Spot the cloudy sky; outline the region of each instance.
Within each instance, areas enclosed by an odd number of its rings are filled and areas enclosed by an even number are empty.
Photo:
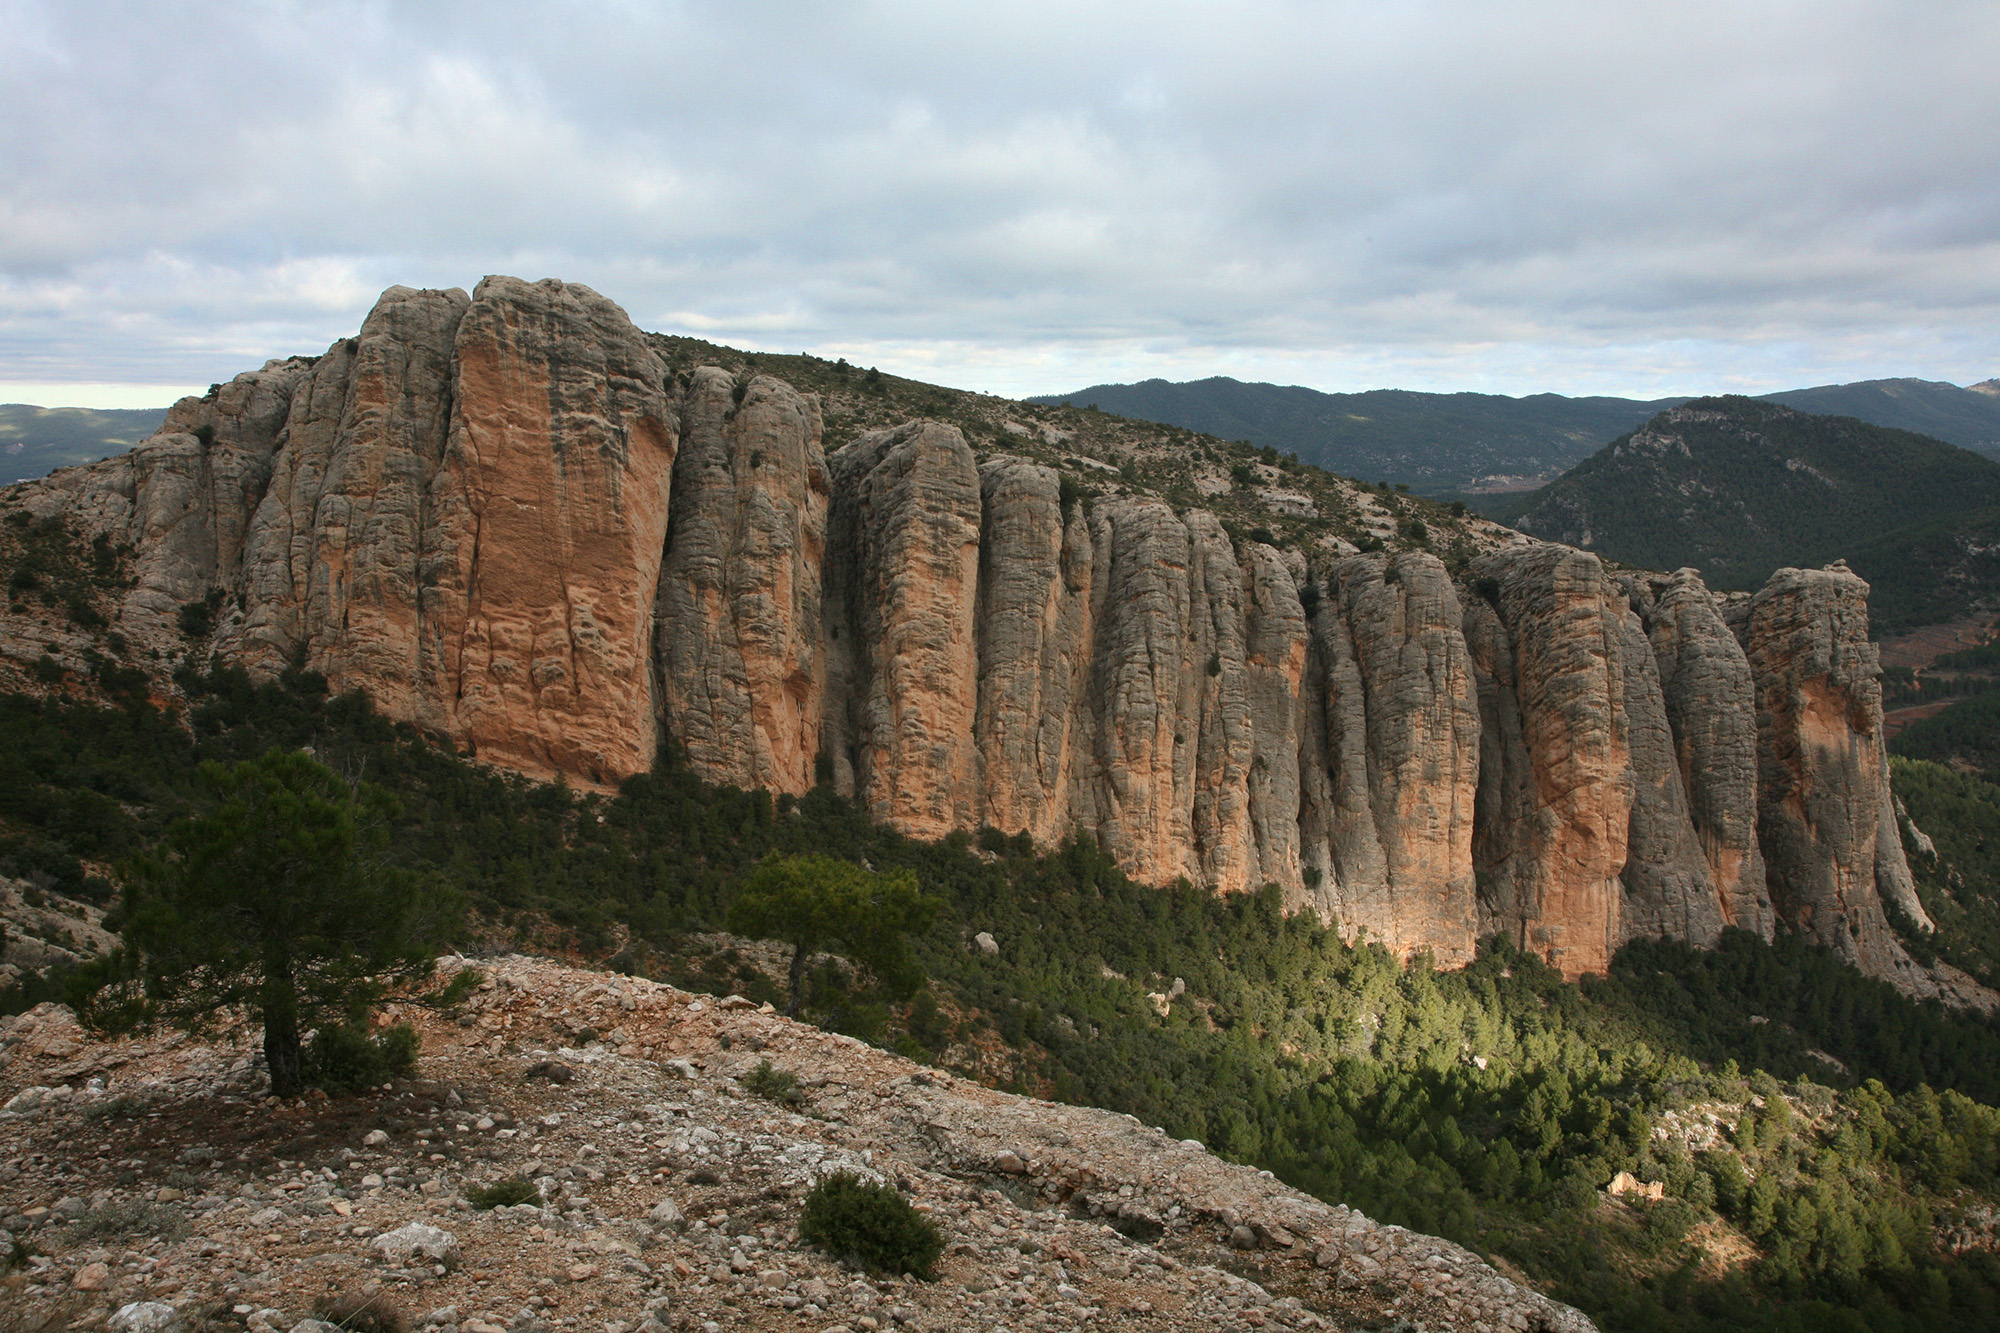
[[[762,349],[811,351],[965,387],[1025,395],[1123,379],[1224,374],[1337,389],[1384,387],[1634,394],[1787,387],[1903,374],[1966,383],[2000,374],[2000,14],[1993,1],[1623,3],[1240,0],[1236,3],[800,3],[591,0],[587,3],[0,0],[0,400],[149,403],[352,332],[381,287],[470,286],[489,271],[584,281],[620,301],[641,325]]]

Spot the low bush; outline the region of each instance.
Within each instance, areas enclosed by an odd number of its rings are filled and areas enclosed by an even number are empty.
[[[373,1035],[360,1025],[350,1024],[320,1029],[307,1044],[303,1056],[303,1072],[305,1085],[336,1094],[353,1094],[411,1072],[415,1066],[419,1040],[414,1028],[402,1022]]]
[[[754,1095],[779,1103],[795,1105],[803,1101],[797,1077],[790,1072],[776,1068],[766,1059],[742,1076],[741,1081],[743,1087]]]
[[[466,1191],[466,1199],[477,1209],[482,1210],[526,1204],[541,1206],[544,1199],[537,1187],[523,1177],[515,1176],[484,1186],[474,1187]]]
[[[317,1298],[312,1307],[315,1317],[335,1325],[348,1333],[408,1333],[409,1321],[399,1307],[384,1292],[353,1292]]]
[[[892,1186],[867,1182],[850,1173],[840,1172],[823,1179],[807,1194],[800,1223],[801,1238],[834,1256],[878,1273],[930,1276],[945,1244],[940,1227],[909,1204]]]

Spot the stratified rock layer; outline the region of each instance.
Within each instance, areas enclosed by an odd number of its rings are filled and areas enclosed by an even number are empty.
[[[1725,612],[1694,572],[1610,577],[1592,554],[1535,542],[1488,551],[1455,580],[1432,554],[1282,550],[1231,531],[1215,514],[1119,488],[1087,495],[1051,467],[998,453],[981,459],[956,426],[923,420],[866,435],[826,457],[818,401],[771,377],[702,368],[677,377],[614,303],[577,285],[489,277],[475,292],[389,289],[359,332],[319,357],[276,361],[173,409],[161,431],[127,455],[10,489],[3,503],[136,548],[116,627],[141,654],[216,653],[266,678],[298,663],[501,766],[602,787],[649,768],[664,737],[705,781],[797,794],[828,781],[878,819],[920,838],[986,826],[1048,846],[1078,833],[1096,839],[1137,878],[1239,892],[1275,885],[1284,902],[1397,952],[1457,965],[1499,933],[1572,974],[1602,970],[1625,940],[1664,935],[1707,944],[1732,925],[1768,936],[1781,921],[1919,994],[1939,988],[1898,946],[1885,903],[1926,926],[1901,850],[1884,755],[1864,583],[1843,569],[1785,572]],[[43,648],[0,625],[0,651],[31,662]]]

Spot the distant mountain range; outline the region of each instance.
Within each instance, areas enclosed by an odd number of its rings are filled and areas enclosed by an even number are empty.
[[[1670,408],[1601,450],[1529,499],[1514,526],[1543,539],[1581,546],[1613,559],[1656,570],[1696,566],[1712,588],[1754,588],[1781,565],[1816,566],[1841,557],[1872,584],[1871,615],[1881,633],[1952,619],[1983,599],[2000,598],[2000,463],[1937,439],[1848,417],[1809,414],[1770,400],[1732,397],[1694,399]]]
[[[1645,400],[1539,394],[1519,398],[1475,393],[1438,394],[1399,390],[1335,393],[1216,377],[1182,384],[1155,379],[1135,384],[1103,385],[1029,401],[1081,406],[1275,447],[1340,475],[1408,483],[1419,492],[1472,494],[1531,490],[1587,458],[1606,442],[1689,398]],[[1965,388],[1943,382],[1892,379],[1787,391],[1765,397],[1808,412],[1845,414],[1874,424],[1921,432],[1965,448],[2000,456],[2000,379]]]
[[[95,461],[129,449],[157,429],[165,417],[167,408],[138,409],[47,408],[22,404],[0,404],[0,485],[40,477],[60,467]]]
[[[1571,397],[1550,393],[1519,397],[1471,393],[1440,394],[1390,389],[1341,394],[1216,377],[1184,384],[1153,380],[1033,398],[1029,402],[1081,406],[1279,449],[1340,475],[1408,483],[1421,493],[1508,496],[1530,492],[1587,458],[1608,441],[1688,398]],[[2000,378],[1967,387],[1907,378],[1791,390],[1763,397],[1804,411],[1851,416],[1870,423],[1918,432],[2000,458]],[[0,404],[0,485],[123,451],[157,429],[167,409],[107,410]],[[1505,521],[1520,511],[1519,501],[1489,499],[1474,506]]]

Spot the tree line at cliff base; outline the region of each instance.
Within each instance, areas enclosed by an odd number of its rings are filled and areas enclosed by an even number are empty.
[[[1438,973],[1279,910],[1275,891],[1217,899],[1190,886],[1137,886],[1088,839],[1043,851],[992,829],[922,844],[878,827],[826,788],[797,799],[703,786],[669,761],[607,797],[474,766],[302,672],[263,686],[223,670],[182,673],[188,716],[161,713],[133,689],[118,707],[0,696],[0,869],[46,892],[104,904],[132,942],[173,940],[186,922],[160,921],[162,897],[203,902],[186,868],[244,834],[245,782],[290,790],[300,803],[271,855],[307,858],[331,844],[373,866],[377,918],[402,923],[376,937],[343,938],[337,913],[315,935],[361,989],[329,992],[318,1029],[336,1033],[315,1070],[397,1055],[360,1024],[384,969],[422,974],[426,948],[526,948],[581,956],[679,984],[772,1000],[817,1023],[1023,1091],[1122,1110],[1383,1220],[1446,1236],[1508,1263],[1612,1329],[1907,1329],[2000,1325],[2000,1266],[1984,1246],[1946,1254],[1933,1237],[2000,1198],[2000,1026],[1908,1000],[1799,941],[1731,934],[1712,952],[1664,942],[1627,945],[1607,976],[1575,985],[1498,939],[1464,970]],[[1911,808],[1940,849],[1926,864],[1926,901],[1948,889],[1975,926],[1992,906],[1952,858],[1961,844],[1982,876],[1983,834],[1940,831],[1960,802],[2000,814],[2000,798],[1913,771]],[[220,999],[214,989],[176,996],[130,972],[94,978],[165,1020]],[[725,930],[806,944],[805,966],[773,972]],[[66,994],[77,979],[32,974],[3,998],[9,1010]],[[863,922],[883,885],[894,885],[899,926],[871,942]],[[1658,1201],[1605,1195],[1618,1172],[1664,1186]],[[811,862],[813,886],[846,889],[816,898],[785,874]],[[1732,1237],[1749,1257],[1724,1261]]]

